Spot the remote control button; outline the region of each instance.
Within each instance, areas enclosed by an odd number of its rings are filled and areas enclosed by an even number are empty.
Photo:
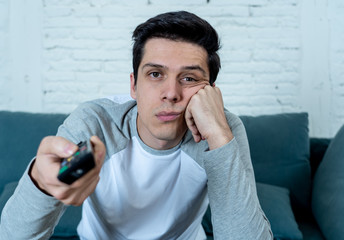
[[[64,166],[60,169],[59,174],[63,172],[68,169],[68,166]]]

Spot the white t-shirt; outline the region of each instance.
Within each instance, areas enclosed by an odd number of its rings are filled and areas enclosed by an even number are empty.
[[[125,149],[111,156],[109,160],[105,162],[100,175],[100,181],[93,195],[84,202],[83,211],[83,216],[78,228],[78,233],[82,239],[199,239],[202,235],[201,221],[208,205],[208,201],[206,188],[207,176],[204,169],[200,166],[178,146],[172,149],[160,151],[152,149],[145,145],[138,137],[134,136]],[[196,210],[190,212],[191,207]],[[196,203],[200,207],[194,207]]]

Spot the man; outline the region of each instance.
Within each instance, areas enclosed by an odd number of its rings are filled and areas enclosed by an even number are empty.
[[[56,137],[46,137],[40,145],[36,157],[22,178],[16,192],[4,209],[1,224],[1,235],[29,239],[49,238],[66,205],[83,205],[83,217],[77,229],[81,239],[198,239],[202,230],[201,221],[209,203],[212,211],[212,219],[215,239],[272,239],[270,226],[260,207],[256,193],[254,177],[245,130],[240,120],[224,108],[221,92],[214,84],[220,67],[220,62],[217,52],[219,45],[217,33],[208,23],[193,14],[184,11],[161,14],[138,26],[133,34],[133,72],[130,76],[130,94],[135,101],[128,101],[120,104],[107,99],[95,100],[82,105],[72,113],[59,129]],[[56,179],[61,159],[69,156],[77,150],[75,143],[89,138],[93,142],[96,160],[96,167],[71,185],[66,185]],[[28,212],[24,219],[17,219],[16,214],[17,209]]]

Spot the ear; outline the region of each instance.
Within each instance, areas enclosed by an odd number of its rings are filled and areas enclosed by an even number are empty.
[[[135,80],[134,73],[131,73],[130,76],[130,94],[133,99],[136,99],[136,89]]]

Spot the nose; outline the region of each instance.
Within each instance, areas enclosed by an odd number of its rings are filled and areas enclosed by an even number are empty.
[[[163,84],[162,94],[162,98],[164,101],[177,102],[181,99],[182,93],[182,87],[178,81],[176,79],[172,78],[166,78]]]

